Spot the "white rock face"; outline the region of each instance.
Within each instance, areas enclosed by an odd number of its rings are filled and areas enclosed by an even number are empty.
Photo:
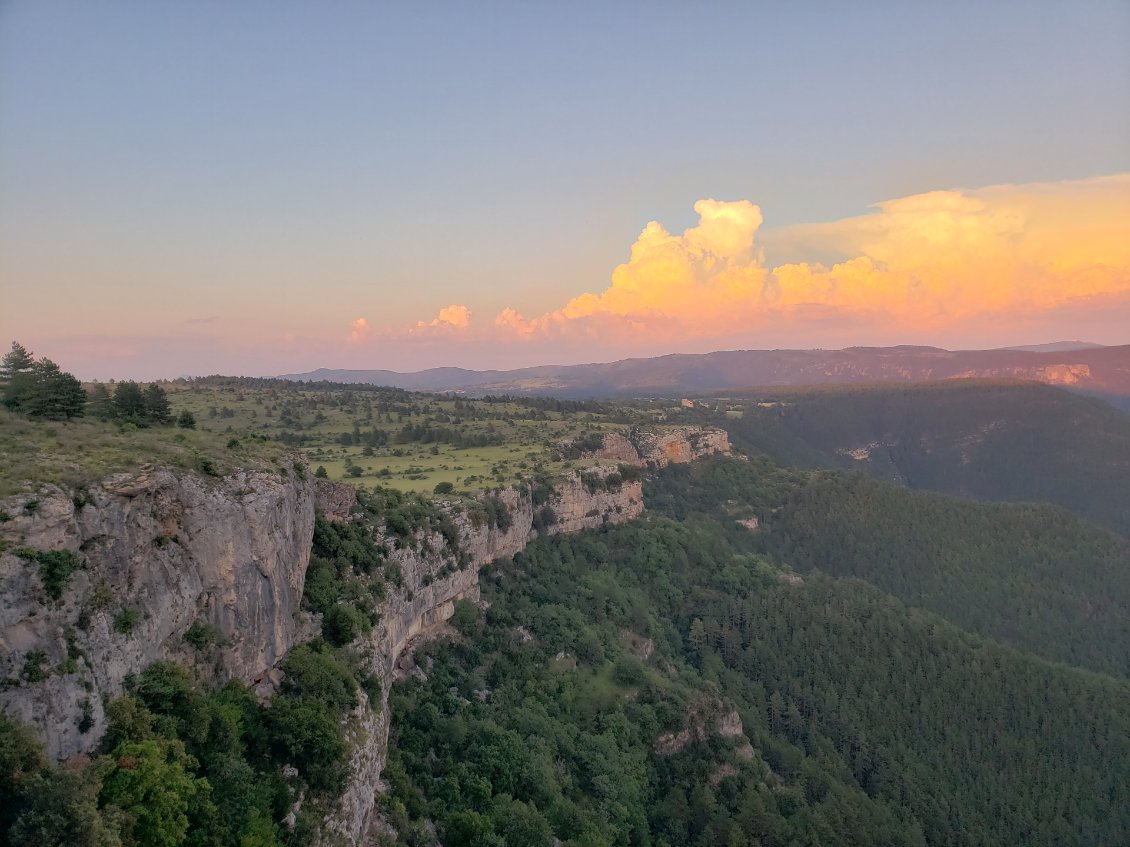
[[[182,639],[194,621],[215,627],[226,643],[209,656],[207,672],[252,683],[296,643],[298,605],[309,560],[314,514],[313,485],[289,472],[241,472],[219,480],[155,469],[141,474],[114,476],[85,491],[85,504],[77,506],[70,493],[51,486],[36,496],[38,507],[25,514],[26,497],[8,498],[0,507],[14,519],[0,525],[6,548],[0,559],[0,676],[10,681],[0,693],[0,708],[39,729],[51,757],[62,758],[92,749],[104,732],[103,698],[121,695],[123,678],[164,657],[191,665],[199,656]],[[20,549],[75,552],[85,564],[71,576],[58,602],[46,596],[37,565],[15,554]],[[34,682],[22,678],[28,654],[41,650],[48,679]],[[124,611],[137,617],[130,632],[118,632],[113,620]]]

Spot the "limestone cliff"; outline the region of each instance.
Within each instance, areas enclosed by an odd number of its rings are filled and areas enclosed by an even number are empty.
[[[34,496],[7,498],[0,508],[10,519],[0,524],[0,655],[0,708],[39,729],[50,755],[59,758],[92,749],[104,731],[103,698],[120,695],[124,678],[165,657],[191,665],[198,655],[183,639],[195,621],[223,640],[209,657],[208,672],[252,683],[303,637],[296,615],[309,559],[314,515],[313,484],[297,471],[242,472],[220,479],[153,469],[138,474],[116,475],[77,493],[47,486]],[[80,567],[68,576],[57,600],[50,596],[32,554],[68,550]]]
[[[366,659],[367,669],[382,681],[381,703],[363,702],[356,711],[351,731],[354,740],[349,783],[336,810],[326,819],[327,828],[355,845],[363,839],[371,823],[386,757],[389,717],[387,699],[397,659],[409,640],[439,627],[452,616],[456,599],[479,599],[478,569],[499,558],[516,555],[536,536],[535,516],[548,505],[555,519],[541,530],[550,535],[575,532],[607,523],[618,524],[638,517],[643,511],[642,487],[638,481],[615,483],[606,488],[597,488],[577,474],[556,482],[547,503],[537,505],[529,488],[503,490],[497,495],[507,508],[510,524],[504,529],[477,521],[473,513],[448,503],[459,531],[459,546],[466,555],[466,566],[450,572],[455,553],[439,534],[417,537],[415,546],[392,549],[389,560],[397,564],[403,577],[403,587],[391,591],[381,608],[381,621],[359,647]],[[614,466],[590,469],[599,480],[613,474]],[[378,542],[391,542],[389,538],[378,538]]]
[[[368,671],[381,678],[382,690],[381,703],[363,702],[357,709],[352,729],[354,740],[349,783],[336,810],[326,820],[327,829],[354,844],[360,843],[370,826],[386,758],[389,721],[387,697],[397,659],[410,639],[438,628],[452,616],[456,599],[479,600],[478,569],[499,558],[517,554],[536,536],[535,518],[548,505],[553,520],[541,530],[550,535],[576,532],[635,519],[644,509],[642,486],[638,480],[616,481],[618,464],[662,466],[690,461],[712,453],[731,451],[725,431],[699,427],[672,427],[657,431],[633,430],[627,435],[607,434],[597,458],[618,463],[598,466],[556,481],[548,502],[535,505],[530,488],[508,489],[499,494],[511,518],[506,530],[475,522],[469,512],[453,510],[462,550],[469,555],[469,565],[452,573],[444,565],[454,557],[439,535],[417,539],[417,545],[394,550],[390,558],[399,565],[405,585],[390,593],[381,610],[381,621],[361,647],[368,663]]]
[[[660,468],[670,464],[686,463],[713,453],[730,453],[729,436],[724,430],[697,426],[681,426],[658,428],[638,428],[630,430],[625,434],[609,433],[604,436],[602,447],[586,455],[603,460],[638,466],[650,464]]]
[[[172,659],[218,681],[237,677],[268,697],[279,677],[275,666],[290,648],[313,635],[310,616],[299,609],[310,554],[316,507],[334,521],[352,521],[357,497],[349,485],[308,479],[303,465],[289,462],[279,472],[242,471],[220,479],[152,468],[137,474],[113,476],[80,492],[47,486],[34,496],[7,498],[0,506],[8,520],[0,522],[0,709],[36,727],[56,759],[93,749],[105,730],[104,699],[120,695],[125,678],[159,659]],[[472,502],[454,500],[443,505],[458,528],[458,550],[439,534],[403,539],[376,537],[402,576],[399,587],[390,586],[373,633],[354,645],[383,685],[379,703],[364,695],[347,729],[353,742],[348,789],[325,820],[326,829],[354,845],[362,842],[370,825],[386,757],[389,715],[387,697],[396,660],[409,640],[444,623],[460,598],[478,600],[478,569],[499,558],[517,554],[540,532],[553,535],[624,522],[639,516],[644,506],[640,481],[618,471],[618,466],[681,462],[730,448],[724,432],[687,427],[607,436],[600,454],[610,462],[555,481],[550,490],[521,486],[496,493],[507,517],[488,521]],[[57,595],[41,555],[71,553]],[[186,643],[185,636],[194,623],[220,641],[202,653]]]

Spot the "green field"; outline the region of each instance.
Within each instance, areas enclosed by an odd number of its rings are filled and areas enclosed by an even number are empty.
[[[475,400],[367,387],[321,386],[314,388],[290,383],[243,380],[234,385],[216,385],[205,379],[166,385],[174,410],[188,409],[196,416],[198,428],[233,437],[259,435],[300,448],[314,468],[323,467],[329,479],[375,483],[408,491],[431,492],[437,483],[448,482],[463,491],[504,485],[535,474],[554,474],[591,461],[564,459],[560,444],[587,434],[623,428],[623,421],[640,419],[640,412],[605,405],[560,403],[548,400]]]
[[[287,453],[302,453],[315,470],[323,468],[328,479],[429,493],[440,483],[450,483],[456,491],[469,492],[506,485],[536,476],[555,475],[596,463],[562,447],[570,442],[637,425],[657,426],[672,409],[646,403],[600,403],[560,401],[548,398],[469,398],[415,393],[387,388],[217,377],[163,383],[174,417],[187,410],[196,418],[196,429],[127,426],[87,417],[67,422],[35,422],[4,412],[0,418],[0,497],[49,481],[77,487],[116,471],[135,470],[146,463],[199,469],[205,461],[220,472],[238,466],[274,468]]]

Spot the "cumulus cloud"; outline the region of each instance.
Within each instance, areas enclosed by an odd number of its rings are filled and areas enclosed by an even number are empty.
[[[853,326],[894,326],[909,334],[952,330],[966,323],[1047,312],[1081,302],[1130,298],[1130,174],[1078,181],[930,192],[879,203],[866,215],[761,234],[762,211],[750,201],[701,200],[694,205],[700,222],[679,235],[668,232],[658,221],[647,224],[631,248],[630,259],[613,270],[610,285],[599,293],[583,293],[555,311],[528,319],[511,307],[503,310],[493,321],[496,332],[525,342],[554,337],[599,338],[613,332],[624,341],[654,339],[680,340],[728,336],[792,322],[829,322],[839,318]],[[799,256],[838,257],[831,261],[791,261],[768,267],[763,256],[766,244]]]
[[[429,322],[417,321],[416,330],[443,329],[465,329],[469,327],[471,322],[471,310],[464,305],[452,304],[439,310],[437,317]]]
[[[349,334],[346,338],[347,343],[354,344],[360,343],[368,339],[371,334],[371,328],[367,319],[362,317],[354,320],[351,324],[351,330]]]

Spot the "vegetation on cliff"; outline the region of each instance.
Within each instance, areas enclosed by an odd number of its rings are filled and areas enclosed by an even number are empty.
[[[129,684],[127,695],[109,705],[111,724],[94,758],[82,756],[55,767],[46,761],[32,733],[0,714],[0,845],[66,845],[70,847],[276,847],[309,845],[320,827],[320,818],[341,790],[347,775],[347,749],[344,724],[359,698],[358,659],[317,639],[292,650],[283,663],[284,682],[267,707],[237,681],[211,692],[203,690],[183,668],[167,663],[154,663]],[[292,826],[279,825],[294,807],[301,808]]]

